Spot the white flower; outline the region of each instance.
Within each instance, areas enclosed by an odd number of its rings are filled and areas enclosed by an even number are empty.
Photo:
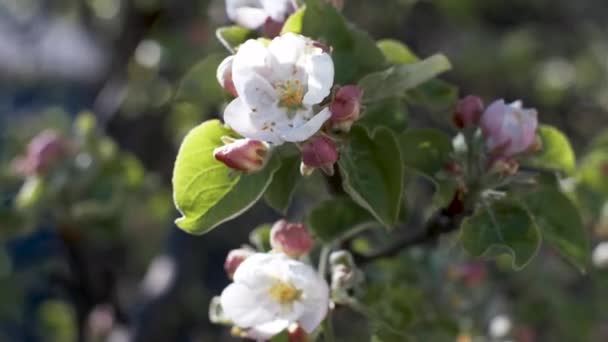
[[[295,322],[309,333],[313,331],[325,317],[329,306],[329,291],[327,283],[308,265],[290,258],[282,253],[256,253],[245,260],[237,269],[234,275],[234,282],[221,293],[221,304],[225,314],[236,326],[249,330],[247,335],[260,339],[268,339],[282,331]]]
[[[293,0],[226,0],[226,8],[228,16],[232,21],[244,27],[251,29],[256,29],[261,27],[269,19],[280,23],[284,22],[289,14],[295,11]]]
[[[331,115],[328,107],[315,114],[316,108],[330,93],[334,78],[334,66],[331,57],[309,39],[291,32],[274,39],[267,47],[259,40],[250,40],[241,45],[233,60],[232,78],[239,97],[231,102],[225,110],[224,120],[231,128],[246,138],[265,141],[275,144],[281,144],[286,141],[291,142],[303,141],[314,135]]]
[[[608,268],[608,242],[603,242],[599,244],[598,244],[593,251],[592,258],[593,263],[596,267],[601,269]]]

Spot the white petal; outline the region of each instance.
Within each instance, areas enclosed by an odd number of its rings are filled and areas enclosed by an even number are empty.
[[[267,15],[271,17],[274,21],[280,22],[284,21],[289,13],[294,11],[292,3],[293,0],[261,0],[262,5]]]
[[[264,24],[268,18],[268,14],[262,9],[247,7],[237,9],[235,17],[234,22],[243,27],[253,30],[260,28]]]
[[[276,320],[269,323],[258,325],[254,327],[247,333],[248,337],[253,338],[259,340],[268,340],[279,333],[288,328],[291,322],[287,320]]]
[[[291,142],[297,142],[306,140],[319,131],[323,124],[331,117],[331,113],[327,107],[319,113],[314,116],[304,124],[298,126],[291,129],[287,131],[282,132],[281,136],[283,140]]]
[[[292,265],[289,272],[294,285],[302,290],[304,294],[303,300],[301,301],[302,309],[302,313],[298,320],[298,322],[304,330],[310,333],[322,322],[326,315],[329,308],[329,288],[325,280],[319,276],[310,266],[300,263],[297,265]]]
[[[289,79],[294,67],[300,58],[306,54],[307,50],[311,50],[312,43],[308,38],[292,33],[285,33],[287,34],[274,38],[268,47],[268,51],[273,58],[273,72],[284,79]]]
[[[334,82],[334,65],[331,57],[325,53],[321,53],[310,57],[308,62],[305,65],[306,72],[308,73],[308,90],[303,99],[303,103],[310,106],[319,103],[329,95]]]
[[[236,325],[243,328],[249,328],[257,325],[266,323],[274,320],[277,313],[273,310],[277,307],[271,303],[265,286],[250,287],[240,283],[233,283],[224,290],[221,295],[221,304],[225,314]]]
[[[238,133],[244,137],[252,139],[264,141],[278,145],[283,143],[283,139],[280,138],[278,134],[268,130],[263,130],[257,126],[253,116],[258,113],[253,113],[240,98],[236,98],[226,108],[224,112],[224,119],[225,123]]]
[[[238,10],[248,8],[251,9],[258,9],[266,18],[266,15],[260,0],[226,0],[226,9],[229,19],[235,22],[238,22]]]

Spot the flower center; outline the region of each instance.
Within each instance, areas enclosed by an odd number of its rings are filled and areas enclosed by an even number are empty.
[[[275,87],[278,91],[280,100],[279,101],[280,106],[285,107],[291,109],[296,109],[301,107],[305,91],[304,86],[301,81],[296,79],[297,80],[287,80],[283,82],[278,83]]]
[[[286,282],[279,280],[277,280],[273,286],[269,290],[270,297],[276,301],[281,304],[290,304],[299,299],[302,295],[302,291],[297,289],[292,285]]]

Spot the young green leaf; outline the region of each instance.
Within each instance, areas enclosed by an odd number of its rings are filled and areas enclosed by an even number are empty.
[[[264,199],[269,206],[282,214],[286,214],[297,186],[299,182],[302,178],[300,174],[300,157],[296,156],[282,158],[281,166],[273,177],[273,180],[267,189],[264,195]]]
[[[433,179],[436,173],[444,169],[449,160],[450,155],[453,151],[452,142],[448,135],[436,129],[429,129],[422,128],[418,129],[411,129],[404,132],[399,136],[399,142],[403,157],[404,165]]]
[[[589,260],[589,245],[581,215],[578,210],[566,195],[555,187],[543,186],[540,190],[522,196],[522,202],[528,209],[534,217],[536,223],[543,233],[544,239],[582,272],[584,272]]]
[[[407,128],[408,119],[408,115],[406,107],[403,101],[400,98],[394,97],[372,103],[365,107],[362,117],[357,123],[370,131],[372,131],[378,127],[385,127],[390,129],[397,133],[401,132]]]
[[[538,228],[526,210],[516,203],[508,200],[503,200],[489,205],[480,207],[474,215],[464,220],[462,225],[460,238],[464,248],[472,255],[476,257],[493,252],[497,248],[508,251],[512,257],[514,269],[519,270],[526,266],[536,254],[540,246],[541,238]]]
[[[216,30],[216,36],[221,43],[232,53],[236,52],[237,47],[243,43],[248,39],[253,38],[253,32],[247,29],[240,26],[230,26],[226,27],[221,27]]]
[[[559,171],[564,173],[570,175],[574,172],[576,165],[576,161],[574,152],[567,137],[555,127],[544,125],[539,126],[539,133],[542,143],[542,151],[524,161],[524,164],[541,168]]]
[[[356,203],[365,208],[386,227],[392,227],[398,220],[402,197],[402,190],[404,186],[404,170],[400,151],[397,140],[391,131],[382,127],[375,130],[370,137],[363,127],[356,126],[351,131],[350,140],[342,152],[339,162],[340,171],[343,178],[344,189]]]
[[[385,70],[369,74],[359,81],[359,86],[364,90],[364,102],[368,103],[390,97],[397,96],[403,96],[406,91],[414,88],[444,72],[451,68],[450,63],[446,57],[442,55],[435,55],[416,63],[395,65]]]
[[[274,157],[263,170],[255,174],[247,176],[241,176],[213,158],[213,150],[223,144],[221,140],[221,136],[234,136],[233,132],[225,127],[217,120],[210,120],[193,129],[185,138],[179,150],[174,169],[173,178],[173,188],[175,205],[182,215],[175,223],[182,229],[193,234],[203,234],[220,224],[236,216],[251,206],[259,199],[270,182],[274,173],[280,164]]]
[[[437,79],[432,79],[407,92],[408,101],[415,104],[425,106],[434,109],[442,109],[451,106],[457,99],[458,91],[454,86],[444,81]],[[393,64],[411,64],[419,61],[419,57],[410,50],[406,45],[399,41],[390,39],[378,41],[378,46],[388,61]]]
[[[226,54],[210,54],[190,68],[186,74],[181,80],[174,97],[174,101],[178,103],[190,103],[202,110],[206,110],[211,106],[217,106],[224,101],[226,92],[220,85],[216,77],[216,71]]]
[[[339,197],[321,203],[313,209],[306,218],[306,222],[308,227],[316,237],[325,243],[330,243],[355,228],[367,223],[374,222],[374,218],[364,209],[359,206],[349,198],[345,197]]]

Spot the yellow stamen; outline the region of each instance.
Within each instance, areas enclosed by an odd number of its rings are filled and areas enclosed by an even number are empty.
[[[284,107],[291,108],[297,108],[301,106],[305,91],[304,87],[298,79],[293,81],[289,80],[283,82],[276,85],[276,89],[278,90],[280,99],[280,105]]]
[[[301,298],[302,292],[289,283],[279,280],[277,280],[275,284],[270,288],[269,293],[272,299],[283,305],[286,304],[290,304]]]

